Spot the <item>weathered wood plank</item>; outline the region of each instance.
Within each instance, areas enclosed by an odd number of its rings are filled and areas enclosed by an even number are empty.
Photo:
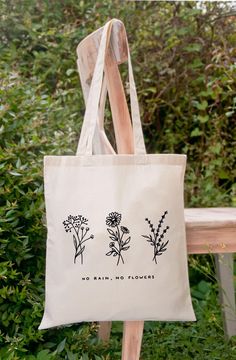
[[[184,212],[185,216],[185,220],[187,228],[193,228],[197,227],[206,228],[216,228],[220,227],[221,228],[236,227],[236,208],[228,207],[217,208],[211,207],[213,208],[185,208]]]
[[[140,353],[143,333],[144,321],[127,321],[125,322],[124,323],[123,333],[122,350],[122,360],[139,360]]]
[[[188,253],[191,254],[216,253],[231,253],[236,252],[236,208],[194,208],[190,209],[185,209],[185,214],[186,232]]]

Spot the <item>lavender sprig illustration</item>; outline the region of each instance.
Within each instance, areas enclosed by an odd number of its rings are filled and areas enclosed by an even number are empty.
[[[127,246],[131,240],[131,236],[126,237],[130,232],[128,228],[124,226],[120,226],[121,218],[121,214],[120,214],[116,212],[111,212],[106,218],[106,225],[110,228],[106,228],[110,236],[109,237],[112,241],[109,243],[110,251],[105,254],[109,256],[117,257],[117,266],[119,265],[120,261],[120,259],[124,265],[124,260],[122,255],[122,251],[127,251],[130,247],[131,246]]]
[[[167,246],[169,242],[169,240],[168,239],[165,243],[164,238],[166,234],[169,229],[169,226],[165,226],[163,230],[163,225],[165,218],[169,211],[165,211],[161,217],[158,224],[157,228],[155,230],[154,226],[151,221],[147,218],[144,220],[148,223],[151,233],[148,235],[141,235],[148,240],[146,241],[149,242],[152,247],[153,245],[153,250],[154,252],[152,261],[153,260],[157,265],[157,256],[161,256],[167,249]]]
[[[83,255],[85,248],[85,247],[84,243],[89,240],[94,238],[94,235],[89,235],[88,233],[90,229],[88,226],[88,219],[87,219],[81,215],[74,216],[70,215],[69,215],[67,219],[68,220],[63,221],[63,224],[66,232],[73,232],[73,242],[75,250],[74,261],[75,264],[77,259],[80,255],[81,265],[83,264]]]

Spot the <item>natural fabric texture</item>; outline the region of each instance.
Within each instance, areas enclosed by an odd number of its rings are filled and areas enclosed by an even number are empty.
[[[133,320],[188,321],[195,320],[191,302],[188,279],[184,216],[183,185],[186,160],[185,155],[146,155],[145,150],[129,53],[128,52],[132,113],[132,120],[134,131],[135,155],[91,155],[101,89],[106,46],[113,21],[105,25],[102,37],[89,97],[78,149],[78,156],[46,156],[44,160],[44,177],[47,223],[46,294],[45,310],[40,329],[82,321]]]

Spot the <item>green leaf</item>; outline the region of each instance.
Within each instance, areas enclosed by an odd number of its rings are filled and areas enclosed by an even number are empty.
[[[222,144],[221,143],[217,143],[215,144],[210,147],[210,151],[214,153],[215,154],[219,155],[221,151],[222,147]]]
[[[150,92],[154,94],[157,92],[157,88],[155,87],[150,87],[144,90],[148,91],[146,92]]]
[[[37,360],[51,360],[52,358],[50,354],[49,355],[49,350],[47,349],[45,350],[40,351],[37,355]]]
[[[21,166],[21,160],[22,159],[18,158],[16,163],[16,167],[18,170]]]
[[[230,117],[235,113],[234,109],[233,111],[229,111],[224,114],[228,117]]]
[[[66,71],[66,75],[69,76],[73,73],[77,71],[74,69],[69,69]]]
[[[194,43],[194,44],[189,45],[185,47],[184,48],[185,51],[190,52],[198,52],[202,49],[202,45],[198,43]]]
[[[177,34],[181,36],[184,35],[188,34],[189,30],[189,28],[187,27],[183,27],[177,30]]]
[[[209,116],[207,115],[202,116],[204,115],[199,115],[197,116],[198,120],[202,123],[206,123],[209,119]]]
[[[88,354],[86,353],[84,354],[80,357],[80,360],[89,360]]]
[[[201,60],[202,59],[196,58],[198,59],[194,59],[194,61],[188,66],[192,69],[196,69],[199,68],[203,66],[203,64]]]
[[[67,354],[68,360],[77,360],[78,359],[77,355],[72,353],[71,351],[67,350]]]
[[[14,176],[21,176],[23,175],[19,173],[14,171],[9,171],[10,174]]]
[[[210,293],[209,292],[211,288],[211,287],[210,283],[203,280],[201,280],[198,285],[198,287],[199,291],[200,291],[204,294]]]
[[[214,96],[214,93],[211,88],[208,88],[205,92],[205,90],[200,92],[199,95],[201,97],[210,97]]]
[[[222,170],[224,169],[220,170],[219,174],[219,178],[223,180],[229,179],[230,177],[228,173],[224,170]]]
[[[57,347],[56,352],[59,353],[60,353],[64,350],[66,342],[66,338],[64,338],[59,344]]]
[[[194,131],[193,129],[190,135],[190,137],[197,137],[202,135],[203,133],[199,128],[195,128]]]
[[[7,319],[8,315],[7,311],[5,311],[2,315],[1,319],[3,320],[1,321],[5,321]]]
[[[208,102],[205,100],[203,100],[200,104],[197,100],[194,104],[194,106],[199,110],[205,110],[208,106]]]

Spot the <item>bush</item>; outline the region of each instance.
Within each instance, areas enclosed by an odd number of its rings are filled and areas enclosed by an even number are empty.
[[[129,37],[147,147],[150,152],[180,152],[188,154],[188,165],[186,177],[186,205],[191,206],[202,206],[235,205],[235,115],[236,111],[235,18],[231,9],[221,3],[205,4],[205,12],[193,3],[133,2],[106,1],[102,2],[66,0],[62,1],[12,1],[2,0],[0,7],[0,23],[1,51],[0,64],[1,78],[0,95],[1,99],[0,150],[1,193],[0,202],[0,277],[1,281],[0,298],[0,359],[79,359],[120,359],[120,333],[119,324],[115,326],[113,338],[109,346],[96,341],[96,324],[79,325],[39,332],[37,328],[42,317],[44,296],[45,248],[46,231],[44,223],[44,208],[42,170],[42,162],[44,154],[74,154],[84,111],[84,103],[76,69],[75,47],[85,36],[104,24],[109,17],[117,17],[124,21]],[[157,346],[163,359],[169,358],[164,345],[171,341],[171,351],[176,352],[175,335],[182,347],[186,346],[185,359],[192,357],[191,346],[187,346],[188,334],[199,339],[206,328],[210,338],[201,339],[209,346],[214,343],[214,358],[230,358],[235,348],[222,345],[223,333],[217,306],[214,302],[215,288],[210,282],[203,299],[198,299],[199,292],[193,291],[194,301],[201,320],[198,325],[147,325],[145,336],[146,345],[143,351],[145,359],[156,359],[154,342],[155,336],[160,339]],[[211,324],[216,325],[220,328],[219,332],[212,331]],[[123,68],[123,76],[127,77],[127,71]],[[205,313],[210,303],[211,311]]]

